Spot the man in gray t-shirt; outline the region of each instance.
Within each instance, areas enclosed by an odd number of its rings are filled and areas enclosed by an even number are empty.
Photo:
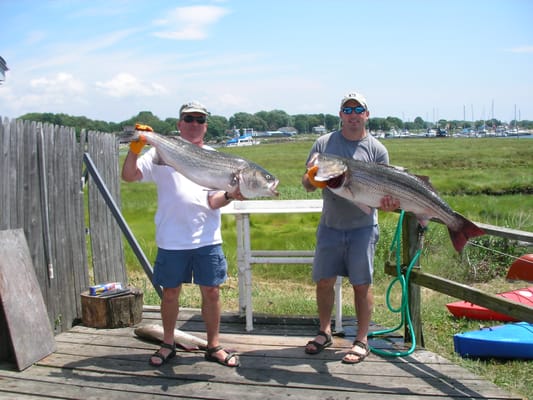
[[[377,210],[373,209],[371,213],[367,214],[349,200],[340,197],[329,190],[324,182],[318,182],[313,179],[316,172],[308,163],[314,153],[326,153],[368,162],[389,164],[388,150],[376,139],[367,133],[366,125],[369,115],[366,99],[360,93],[350,92],[342,99],[339,114],[342,124],[341,129],[318,138],[312,147],[306,164],[308,168],[301,181],[307,192],[322,188],[323,210],[317,231],[315,255],[313,266],[313,280],[317,285],[316,295],[320,324],[319,331],[315,339],[308,342],[304,350],[309,354],[317,354],[332,344],[331,339],[331,316],[334,303],[334,287],[337,276],[347,276],[354,289],[354,300],[358,327],[356,337],[351,348],[342,359],[343,363],[354,364],[362,361],[369,353],[368,334],[373,304],[373,297],[371,289],[375,248],[379,237]],[[382,199],[381,210],[392,211],[399,207],[399,201],[388,196]]]

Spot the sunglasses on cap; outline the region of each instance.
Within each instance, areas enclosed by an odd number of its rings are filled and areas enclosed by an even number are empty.
[[[204,124],[206,121],[206,117],[204,116],[198,116],[186,115],[182,117],[183,121],[187,123],[191,123],[194,121],[195,121],[199,124]]]
[[[365,112],[366,110],[366,108],[362,106],[356,106],[354,107],[344,107],[342,108],[342,112],[346,114],[350,114],[353,112],[356,114],[361,114]]]

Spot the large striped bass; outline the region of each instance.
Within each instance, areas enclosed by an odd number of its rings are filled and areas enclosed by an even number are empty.
[[[147,143],[155,147],[157,152],[157,158],[154,162],[172,167],[178,172],[199,185],[209,189],[226,191],[231,194],[235,194],[238,190],[247,199],[258,197],[271,197],[279,195],[276,189],[279,182],[276,177],[257,164],[240,157],[217,151],[202,148],[180,137],[167,137],[150,131],[133,131],[130,135],[120,137],[120,142],[128,142],[138,140],[141,133],[146,139]]]
[[[318,170],[314,179],[318,181],[327,182],[327,188],[336,194],[353,202],[366,213],[370,213],[372,209],[380,206],[381,199],[387,195],[399,200],[401,209],[413,213],[422,227],[426,227],[431,218],[438,220],[447,226],[454,248],[459,252],[463,249],[469,238],[483,235],[484,231],[469,220],[455,211],[442,199],[430,185],[421,179],[398,168],[383,164],[370,163],[357,160],[344,158],[328,154],[314,153],[310,160],[310,164],[318,166]]]

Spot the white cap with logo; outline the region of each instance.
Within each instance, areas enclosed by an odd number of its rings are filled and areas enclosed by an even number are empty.
[[[366,100],[364,96],[359,93],[355,92],[350,92],[345,95],[341,101],[340,108],[342,109],[345,103],[349,101],[350,100],[354,100],[358,102],[363,107],[368,110],[368,108]]]

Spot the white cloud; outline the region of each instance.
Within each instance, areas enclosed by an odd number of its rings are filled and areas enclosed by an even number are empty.
[[[30,112],[65,112],[65,108],[87,104],[85,96],[86,88],[85,84],[70,74],[61,72],[49,77],[41,77],[33,79],[26,83],[21,81],[17,73],[14,73],[12,77],[6,86],[2,88],[2,98],[0,98],[0,108],[4,109],[7,114],[15,115]]]
[[[508,50],[509,51],[513,53],[533,53],[533,46],[518,46],[520,47],[515,47]]]
[[[130,96],[153,96],[163,94],[167,92],[163,86],[155,83],[146,83],[127,73],[119,73],[110,80],[106,82],[96,82],[96,86],[106,92],[109,96],[118,98]]]
[[[43,93],[62,93],[69,94],[82,93],[86,87],[81,81],[74,78],[71,74],[61,72],[50,78],[43,77],[30,80],[30,86],[34,89]]]
[[[215,6],[192,6],[188,7],[179,7],[173,10],[167,18],[155,21],[155,23],[169,29],[167,29],[153,33],[155,36],[168,39],[179,40],[199,40],[204,39],[208,36],[207,32],[209,27],[220,19],[229,12],[227,9]]]

